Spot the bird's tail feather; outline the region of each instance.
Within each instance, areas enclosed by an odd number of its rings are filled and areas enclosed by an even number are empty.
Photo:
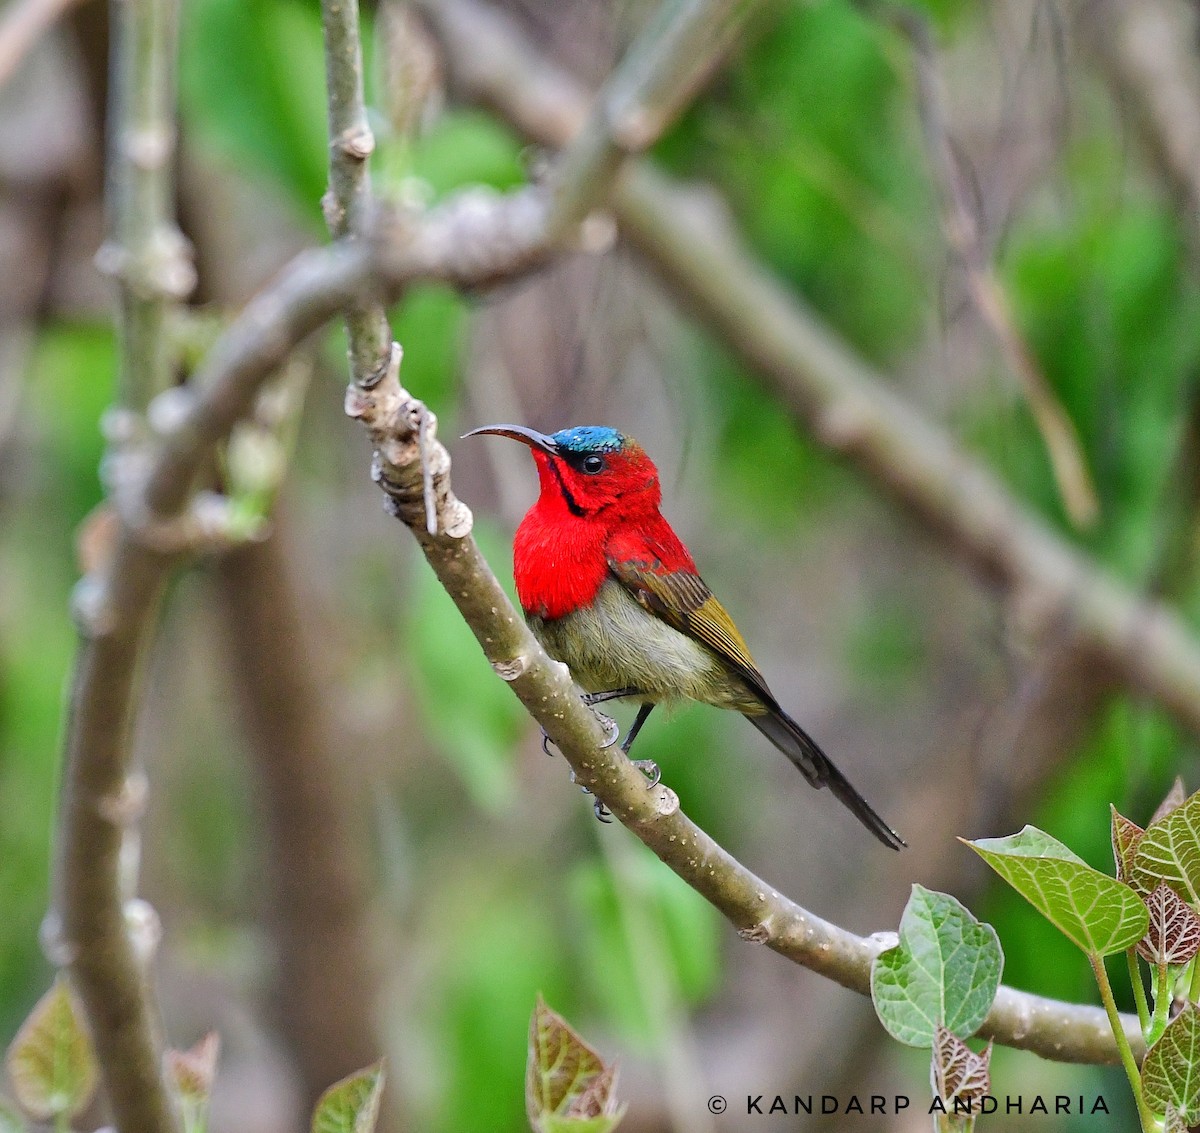
[[[828,786],[833,794],[884,844],[897,851],[907,844],[875,811],[851,784],[809,735],[781,709],[775,708],[764,714],[746,715],[747,719],[775,745],[802,773],[810,784],[817,788]]]

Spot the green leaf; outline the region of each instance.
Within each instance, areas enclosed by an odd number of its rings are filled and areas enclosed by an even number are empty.
[[[536,1133],[605,1133],[614,1128],[624,1114],[624,1107],[618,1106],[615,1094],[617,1065],[606,1065],[597,1053],[556,1013],[539,998],[531,1020],[526,1079],[527,1116]]]
[[[0,1133],[27,1133],[26,1126],[20,1114],[8,1099],[0,1094]]]
[[[381,1060],[368,1067],[344,1078],[325,1091],[318,1101],[313,1114],[312,1133],[373,1133],[378,1115],[384,1082],[383,1062]]]
[[[1142,1065],[1142,1086],[1147,1101],[1154,1112],[1162,1112],[1169,1106],[1177,1107],[1190,1126],[1200,1121],[1200,1013],[1194,1004],[1188,1003],[1177,1017],[1170,1022],[1158,1042],[1151,1048]]]
[[[1195,907],[1200,906],[1200,791],[1149,826],[1139,843],[1133,866],[1132,881],[1147,892],[1152,892],[1160,879]]]
[[[966,842],[1000,875],[1086,954],[1104,956],[1124,949],[1141,939],[1148,927],[1149,914],[1143,902],[1130,886],[1091,868],[1062,843],[1030,825],[1017,834],[1002,838]]]
[[[964,1038],[977,1030],[988,1013],[1000,982],[1004,956],[995,929],[977,919],[953,897],[914,885],[900,924],[899,945],[877,956],[872,964],[871,991],[877,1013],[886,1030],[901,1043],[921,1047],[932,1047],[939,1024]]]
[[[51,1121],[63,1116],[72,1117],[81,1112],[91,1100],[97,1080],[97,1064],[79,1005],[65,978],[60,976],[50,990],[41,998],[17,1033],[7,1053],[6,1064],[16,1099],[29,1116],[39,1121]]]

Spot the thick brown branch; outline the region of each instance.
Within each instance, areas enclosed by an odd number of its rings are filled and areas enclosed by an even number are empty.
[[[277,517],[268,540],[244,545],[218,558],[214,572],[231,688],[253,756],[266,822],[270,907],[278,944],[277,1001],[284,1039],[294,1053],[310,1107],[329,1084],[378,1057],[375,997],[378,973],[368,914],[370,899],[365,861],[365,825],[354,808],[344,766],[333,755],[340,750],[331,700],[335,682],[323,671],[325,655],[306,618],[285,542],[285,520]]]

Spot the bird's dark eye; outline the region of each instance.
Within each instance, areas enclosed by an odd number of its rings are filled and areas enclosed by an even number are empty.
[[[605,467],[605,463],[602,457],[595,455],[590,455],[583,461],[581,466],[584,472],[591,474],[596,474],[602,471]]]

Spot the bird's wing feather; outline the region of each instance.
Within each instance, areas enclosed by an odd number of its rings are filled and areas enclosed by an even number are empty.
[[[772,705],[774,700],[743,639],[731,617],[693,568],[669,569],[651,538],[641,537],[636,547],[627,546],[625,538],[619,547],[608,546],[608,564],[611,572],[643,607],[676,629],[706,646],[726,662]]]

